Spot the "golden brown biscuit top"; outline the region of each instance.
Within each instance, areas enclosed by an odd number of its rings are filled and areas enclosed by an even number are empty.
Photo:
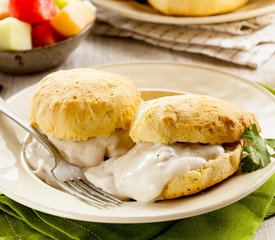
[[[40,82],[39,82],[31,103],[31,114],[30,119],[33,125],[39,127],[47,134],[53,137],[66,140],[86,140],[91,137],[100,136],[108,136],[116,129],[129,129],[130,124],[135,111],[140,102],[140,95],[133,81],[126,77],[121,75],[106,72],[89,68],[80,68],[55,72],[47,76]]]
[[[242,137],[243,132],[254,123],[258,124],[254,115],[240,108],[229,103],[212,97],[199,95],[180,95],[178,96],[170,96],[148,101],[141,104],[136,111],[130,130],[130,136],[136,143],[141,141],[148,142],[171,143],[178,142],[205,143],[222,144],[222,143],[239,141]]]

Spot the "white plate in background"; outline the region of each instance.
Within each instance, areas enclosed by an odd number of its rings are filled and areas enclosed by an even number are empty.
[[[275,171],[275,162],[260,170],[247,174],[237,174],[202,193],[176,200],[165,201],[149,204],[142,204],[135,202],[126,202],[122,206],[105,209],[100,209],[79,200],[73,196],[53,188],[42,182],[27,171],[21,158],[22,146],[27,134],[19,127],[4,116],[0,116],[0,191],[14,200],[34,209],[54,215],[81,220],[114,223],[140,223],[164,221],[184,218],[201,214],[218,209],[233,203],[246,196],[262,185]],[[275,136],[275,97],[256,84],[233,75],[212,69],[189,65],[175,63],[157,62],[140,62],[111,65],[97,67],[100,69],[127,75],[134,80],[139,88],[151,88],[179,90],[200,94],[205,94],[223,99],[254,113],[257,117],[263,130],[262,135],[270,138]],[[11,97],[8,101],[12,108],[27,119],[29,115],[29,104],[35,87],[31,86]]]
[[[132,0],[91,0],[95,5],[117,13],[128,18],[142,21],[155,23],[166,24],[174,24],[178,25],[193,24],[207,24],[227,22],[236,21],[260,16],[271,13],[275,11],[275,0],[251,0],[244,6],[232,12],[217,15],[202,17],[171,16],[165,15],[152,8],[151,6],[145,4],[141,4]]]

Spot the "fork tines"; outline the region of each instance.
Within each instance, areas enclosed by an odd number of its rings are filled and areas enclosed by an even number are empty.
[[[69,179],[64,179],[63,182],[57,180],[54,174],[53,175],[56,181],[62,188],[75,195],[82,199],[83,199],[93,204],[94,204],[107,207],[112,205],[115,204],[117,205],[122,204],[122,201],[113,196],[108,193],[97,187],[93,184],[89,182],[86,178],[81,178],[77,179],[73,178]]]

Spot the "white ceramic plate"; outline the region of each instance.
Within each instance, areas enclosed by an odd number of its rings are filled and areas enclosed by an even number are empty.
[[[134,1],[128,0],[90,0],[96,5],[117,13],[121,15],[129,18],[147,22],[159,23],[164,24],[175,24],[179,25],[190,24],[203,24],[218,23],[236,21],[264,15],[275,11],[275,0],[251,0],[244,6],[232,12],[224,14],[210,16],[204,17],[183,17],[167,16],[160,13],[148,5],[138,3]]]
[[[144,205],[134,202],[128,202],[119,207],[115,207],[107,209],[100,209],[85,203],[70,195],[53,188],[42,182],[27,171],[21,157],[21,150],[26,134],[23,130],[5,117],[0,115],[0,191],[16,201],[38,210],[55,215],[81,220],[116,223],[134,223],[163,221],[184,218],[208,212],[228,205],[244,197],[262,185],[275,171],[275,162],[265,168],[252,173],[235,175],[203,193],[177,200],[165,201]],[[264,89],[253,83],[233,75],[211,69],[196,66],[173,63],[145,62],[141,63],[132,63],[104,66],[98,68],[127,75],[133,79],[140,88],[153,88],[179,90],[201,94],[206,94],[226,100],[256,114],[263,129],[263,137],[275,137],[275,131],[274,125],[275,119],[275,98]],[[15,95],[8,100],[11,107],[27,119],[29,114],[29,105],[33,90],[32,86]],[[146,98],[153,97],[146,93]]]

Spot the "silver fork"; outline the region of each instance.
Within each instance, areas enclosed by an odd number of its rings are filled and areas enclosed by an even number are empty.
[[[51,143],[45,135],[41,133],[37,130],[27,121],[14,112],[0,96],[0,111],[15,122],[22,127],[34,137],[45,147],[46,147],[53,157],[55,161],[55,165],[51,171],[52,176],[60,187],[68,192],[77,196],[82,199],[86,200],[90,203],[102,206],[109,206],[115,204],[120,204],[123,202],[118,199],[110,194],[97,187],[86,179],[81,169],[78,167],[65,161],[62,155],[58,149]]]

